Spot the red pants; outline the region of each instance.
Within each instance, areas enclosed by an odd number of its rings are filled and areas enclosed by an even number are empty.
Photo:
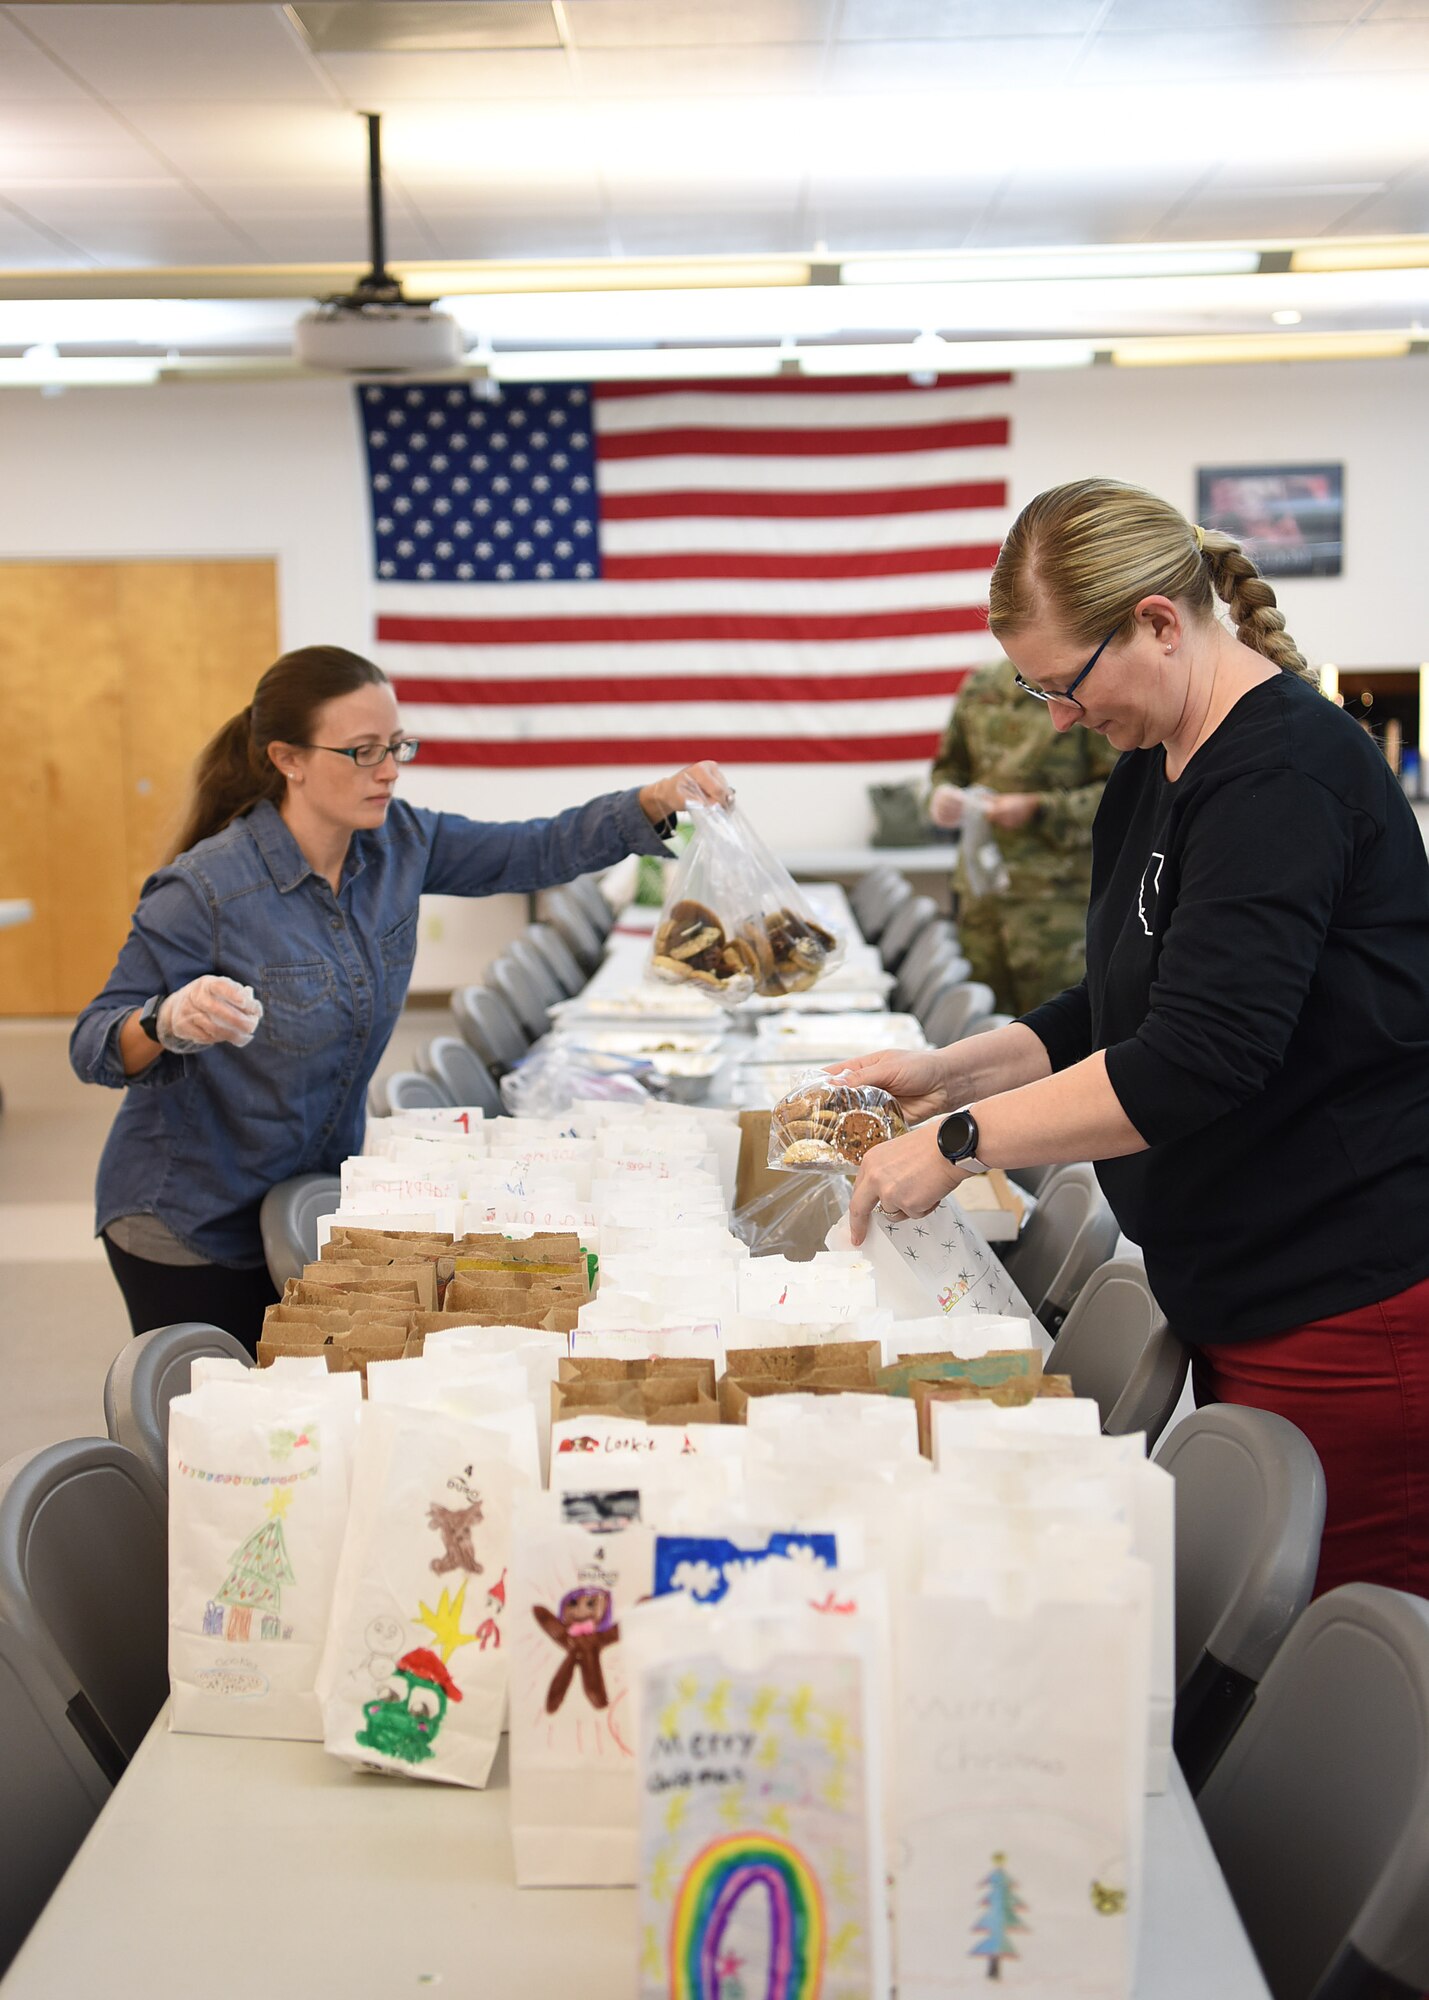
[[[1429,1284],[1428,1279],[1392,1298],[1265,1339],[1201,1347],[1196,1356],[1194,1378],[1197,1403],[1220,1401],[1271,1410],[1296,1424],[1316,1448],[1326,1475],[1327,1511],[1315,1595],[1350,1581],[1368,1581],[1429,1597]]]

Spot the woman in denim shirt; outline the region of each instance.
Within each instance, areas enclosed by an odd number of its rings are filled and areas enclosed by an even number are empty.
[[[147,881],[127,939],[103,992],[78,1016],[70,1056],[80,1079],[127,1090],[98,1167],[97,1224],[136,1331],[191,1318],[223,1326],[251,1348],[273,1291],[263,1260],[258,1207],[271,1186],[297,1173],[335,1171],[362,1143],[367,1088],[402,1008],[415,955],[419,898],[424,892],[476,896],[553,886],[636,853],[658,855],[685,794],[724,797],[723,777],[709,764],[539,820],[489,824],[395,800],[398,766],[413,756],[388,679],[376,665],[337,647],[316,646],[284,655],[261,679],[250,707],[223,727],[198,760],[193,803],[175,858]]]

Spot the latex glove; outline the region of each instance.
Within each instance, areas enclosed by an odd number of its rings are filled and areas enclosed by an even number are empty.
[[[167,996],[157,1012],[160,1047],[177,1054],[196,1054],[222,1042],[245,1048],[252,1040],[263,1015],[262,1005],[249,987],[217,974],[203,974]]]
[[[1035,818],[1041,803],[1039,795],[1032,793],[993,794],[983,803],[984,816],[990,825],[1006,830],[1016,830],[1025,827]]]
[[[956,828],[960,823],[964,813],[965,793],[961,788],[948,784],[939,784],[933,790],[928,811],[933,824],[944,829]]]
[[[690,803],[729,804],[734,798],[733,789],[717,763],[706,760],[685,767],[670,777],[643,787],[640,793],[640,804],[653,825],[686,808]]]

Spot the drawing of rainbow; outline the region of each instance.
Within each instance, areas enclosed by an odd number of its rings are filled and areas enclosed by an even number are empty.
[[[825,1914],[820,1886],[807,1861],[795,1848],[762,1833],[742,1832],[712,1842],[692,1862],[677,1893],[670,1933],[671,2000],[719,2000],[723,1940],[737,1906],[752,1890],[763,1890],[768,1899],[770,1926],[769,1970],[763,2000],[815,2000],[821,1989],[825,1947]]]

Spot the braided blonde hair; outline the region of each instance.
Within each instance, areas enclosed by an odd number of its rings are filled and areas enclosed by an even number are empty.
[[[1072,640],[1092,647],[1109,634],[1131,638],[1135,606],[1147,596],[1159,595],[1183,602],[1196,620],[1212,620],[1217,596],[1226,603],[1239,640],[1283,671],[1317,685],[1317,677],[1288,634],[1273,590],[1237,541],[1215,530],[1194,528],[1175,508],[1143,489],[1108,479],[1086,479],[1050,489],[1034,498],[1018,516],[1003,545],[989,585],[989,626],[999,638],[1027,628],[1047,607],[1055,607]]]

